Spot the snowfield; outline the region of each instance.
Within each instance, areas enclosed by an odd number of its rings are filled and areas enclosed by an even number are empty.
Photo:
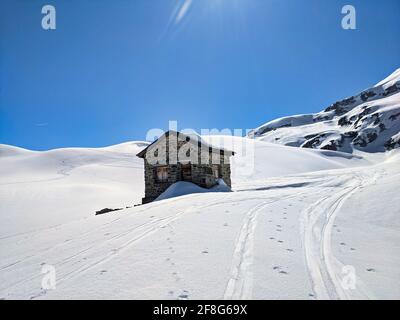
[[[1,214],[0,237],[31,231],[90,216],[93,211],[108,206],[127,206],[133,203],[139,203],[141,198],[143,174],[143,165],[141,160],[133,156],[148,144],[144,142],[131,142],[106,148],[92,149],[85,149],[73,148],[53,150],[44,152],[36,152],[10,146],[0,145],[0,208]],[[81,214],[85,212],[90,214]]]
[[[370,154],[359,152],[351,154],[332,151],[296,148],[243,138],[204,137],[238,152],[233,158],[232,170],[233,192],[211,192],[190,194],[133,207],[140,202],[144,189],[142,160],[134,156],[146,146],[146,142],[131,142],[106,148],[94,149],[75,148],[36,152],[0,144],[0,299],[391,299],[400,299],[400,155],[399,150]],[[56,289],[41,289],[43,276],[42,268],[47,265],[54,266],[56,273]],[[124,209],[96,216],[95,211],[106,207]]]

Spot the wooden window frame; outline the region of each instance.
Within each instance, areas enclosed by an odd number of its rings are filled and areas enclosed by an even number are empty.
[[[162,183],[168,182],[168,178],[169,174],[168,170],[168,166],[157,166],[155,172],[155,177],[157,182]]]

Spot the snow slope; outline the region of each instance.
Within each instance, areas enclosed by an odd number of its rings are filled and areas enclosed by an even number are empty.
[[[59,149],[43,152],[37,152],[0,144],[0,210],[1,214],[0,233],[2,237],[12,234],[28,232],[59,224],[73,220],[86,218],[98,210],[107,206],[116,207],[130,206],[141,201],[143,173],[143,163],[135,155],[148,143],[140,142],[131,142],[114,146],[95,149],[75,148]]]
[[[201,193],[172,198],[97,216],[93,211],[106,207],[125,207],[139,202],[143,192],[143,169],[141,161],[134,156],[145,144],[136,142],[100,149],[61,149],[44,152],[34,152],[2,145],[0,151],[0,299],[158,299],[244,299],[248,298],[271,299],[315,299],[400,298],[400,259],[398,254],[400,241],[400,198],[397,191],[400,171],[398,150],[380,154],[349,154],[331,151],[294,148],[242,138],[204,137],[233,148],[238,153],[233,159],[233,192]],[[42,290],[42,267],[47,264],[54,266],[56,273],[56,290]],[[354,268],[356,280],[354,289],[343,289],[343,265]]]
[[[335,103],[319,113],[290,116],[271,121],[251,131],[248,136],[258,138],[264,141],[291,146],[345,151],[343,152],[351,152],[355,149],[367,152],[379,152],[396,148],[400,146],[400,68],[391,75],[374,86],[358,94]]]

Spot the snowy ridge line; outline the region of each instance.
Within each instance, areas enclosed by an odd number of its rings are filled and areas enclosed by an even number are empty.
[[[75,167],[71,165],[65,164],[65,160],[61,160],[60,164],[65,168],[60,169],[54,174],[58,175],[52,178],[33,180],[11,182],[1,183],[0,186],[15,185],[37,183],[47,182],[60,180],[65,178],[69,176],[69,172],[70,172],[75,169]]]
[[[128,153],[121,153],[110,151],[101,150],[97,150],[92,148],[82,148],[82,150],[89,150],[99,156],[105,153],[107,157],[105,158],[106,162],[100,163],[102,162],[89,161],[85,162],[85,156],[80,156],[72,157],[70,156],[63,158],[58,159],[58,163],[60,164],[61,168],[56,171],[53,178],[42,179],[21,181],[12,182],[0,183],[0,186],[15,185],[34,183],[40,183],[44,182],[57,181],[65,178],[66,177],[70,176],[70,172],[87,164],[94,164],[105,167],[112,167],[141,169],[141,166],[135,166],[129,161],[132,157],[132,155]],[[54,149],[49,151],[33,151],[29,150],[29,152],[34,152],[39,156],[49,152],[59,152],[65,149]],[[126,163],[131,164],[128,166],[119,165],[114,165],[112,161],[117,161],[122,163]],[[82,157],[82,162],[77,164],[76,160]]]

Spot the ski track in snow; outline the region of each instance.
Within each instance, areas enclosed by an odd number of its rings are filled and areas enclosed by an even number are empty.
[[[192,207],[186,210],[183,210],[166,217],[160,218],[147,222],[135,227],[126,229],[110,238],[98,243],[97,242],[74,254],[69,256],[54,264],[54,267],[58,270],[57,274],[57,284],[61,284],[78,276],[82,275],[86,272],[97,266],[107,262],[118,255],[122,253],[137,242],[165,227],[169,225],[176,220],[182,215],[195,210],[199,210],[225,203],[224,200],[216,202]],[[63,249],[62,247],[73,245],[75,243],[84,242],[85,239],[89,239],[89,235],[113,224],[124,218],[129,218],[129,216],[125,216],[113,220],[96,229],[91,230],[76,238],[72,242],[63,242],[57,245],[49,247],[33,255],[31,255],[22,260],[0,267],[0,272],[21,263],[26,262],[31,258],[38,259],[46,256],[47,251]],[[5,287],[0,288],[0,291],[6,291],[34,280],[43,276],[40,273],[23,279]],[[91,258],[87,263],[80,263],[86,261],[90,256],[100,252],[105,245],[110,245],[113,249],[105,256]],[[39,293],[35,294],[30,298],[37,298],[46,293],[44,290]],[[224,198],[230,197],[228,193]],[[162,205],[161,201],[158,206]],[[147,207],[143,212],[148,210]]]
[[[333,180],[347,180],[337,192],[332,193],[331,187],[327,192],[319,194],[319,199],[302,211],[301,232],[303,236],[304,253],[315,299],[349,299],[353,296],[364,299],[370,299],[375,298],[365,287],[361,279],[357,279],[356,291],[351,293],[342,286],[342,269],[344,265],[332,254],[331,241],[332,231],[335,219],[345,201],[363,187],[376,181],[381,174],[376,172],[371,176],[361,172],[350,175],[347,171],[345,174],[339,175]],[[234,250],[230,277],[225,290],[224,299],[228,300],[235,299],[252,299],[253,274],[251,270],[253,262],[254,240],[254,233],[257,226],[257,217],[267,206],[276,202],[298,197],[308,192],[302,192],[294,195],[261,202],[249,210],[245,216]]]
[[[342,284],[342,268],[345,266],[332,253],[331,241],[332,231],[335,219],[345,201],[347,200],[361,188],[376,181],[378,174],[371,176],[359,172],[354,174],[348,175],[347,180],[339,191],[324,196],[304,210],[302,214],[301,228],[303,236],[304,250],[307,266],[315,298],[325,300],[329,299],[340,300],[346,300],[352,297],[349,290],[345,290]],[[365,292],[364,286],[359,278],[358,284],[353,294],[364,299],[373,298]]]
[[[253,263],[254,239],[254,234],[257,227],[257,217],[267,206],[279,201],[283,201],[298,197],[305,193],[298,193],[298,194],[290,196],[274,198],[269,201],[264,201],[251,208],[246,214],[238,238],[236,242],[235,249],[233,254],[230,278],[227,284],[224,295],[224,300],[251,299],[252,297],[253,275],[251,269]]]
[[[228,282],[223,299],[251,299],[252,281],[251,271],[248,269],[252,263],[254,242],[254,232],[257,225],[257,216],[262,209],[272,202],[262,202],[251,209],[247,213],[238,238],[233,256],[232,265],[231,276]]]

